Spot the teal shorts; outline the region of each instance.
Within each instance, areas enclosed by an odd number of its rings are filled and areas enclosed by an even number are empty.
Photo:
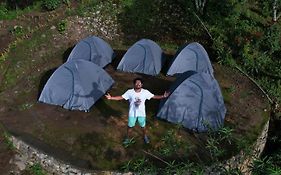
[[[128,127],[134,127],[137,120],[140,127],[145,127],[146,123],[146,117],[140,117],[142,116],[134,117],[129,116],[128,119]]]

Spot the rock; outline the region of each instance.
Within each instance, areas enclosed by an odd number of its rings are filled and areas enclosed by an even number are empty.
[[[13,163],[17,166],[20,171],[22,171],[26,169],[26,165],[25,162],[21,161],[16,161]]]
[[[49,29],[54,30],[57,28],[54,26],[53,26]]]

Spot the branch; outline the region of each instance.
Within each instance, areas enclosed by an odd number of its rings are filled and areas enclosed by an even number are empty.
[[[192,12],[200,22],[203,27],[211,39],[212,41],[213,39],[213,38],[208,29],[204,24],[203,22],[195,12]]]
[[[281,13],[280,12],[276,18],[276,19],[275,23],[281,16]]]
[[[168,165],[169,166],[173,166],[171,164],[164,160],[155,155],[144,150],[142,150],[143,152],[155,158]]]
[[[277,13],[278,7],[277,0],[274,0],[273,5],[272,9],[273,7],[273,21],[276,22],[278,22],[276,21],[280,18],[281,14],[279,13],[277,17]]]

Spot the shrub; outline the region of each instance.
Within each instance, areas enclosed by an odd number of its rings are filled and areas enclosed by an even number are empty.
[[[15,25],[11,30],[10,28],[10,32],[15,35],[17,36],[21,36],[23,33],[23,27],[21,26]]]
[[[43,8],[49,11],[54,10],[60,6],[61,2],[60,0],[44,0],[43,3]]]
[[[32,3],[36,1],[37,0],[6,0],[6,2],[8,9],[12,9],[12,10],[20,8],[21,9],[23,9],[34,4]]]
[[[63,21],[59,22],[57,27],[59,32],[62,33],[66,30],[67,25],[67,21],[65,20],[61,20]]]
[[[31,173],[33,175],[46,175],[46,173],[43,169],[41,165],[38,163],[36,163],[34,164],[28,168],[29,173]]]

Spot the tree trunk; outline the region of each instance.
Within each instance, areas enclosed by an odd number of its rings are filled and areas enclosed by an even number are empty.
[[[277,22],[277,20],[281,17],[281,13],[278,14],[279,4],[278,0],[274,0],[273,5],[273,21],[276,22]]]
[[[200,14],[203,14],[205,5],[206,5],[207,0],[195,0],[195,2],[196,10],[199,11]]]

